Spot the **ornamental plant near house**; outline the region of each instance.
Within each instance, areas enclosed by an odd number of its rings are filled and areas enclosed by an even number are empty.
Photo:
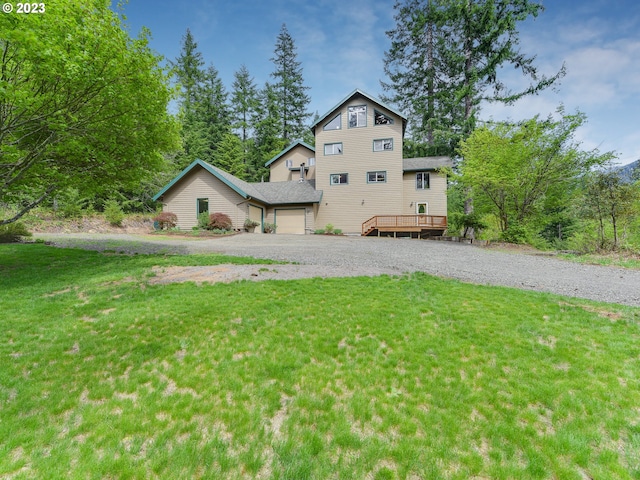
[[[257,227],[261,224],[260,223],[255,221],[248,218],[247,218],[244,223],[244,227],[246,230],[251,232],[252,231]]]
[[[176,214],[171,212],[162,212],[152,219],[157,223],[159,229],[164,230],[168,230],[176,227],[178,219]]]
[[[232,222],[229,216],[225,214],[220,212],[216,212],[209,216],[209,220],[208,229],[213,230],[222,230],[224,231],[232,229]]]

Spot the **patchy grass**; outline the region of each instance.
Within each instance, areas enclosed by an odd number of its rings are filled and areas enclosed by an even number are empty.
[[[640,269],[640,255],[634,254],[609,254],[605,255],[589,254],[580,255],[570,254],[560,254],[559,257],[562,258],[579,263],[597,265],[622,267],[632,269]]]
[[[327,279],[205,285],[181,284],[151,286],[146,282],[153,266],[214,264],[256,260],[216,256],[126,256],[34,245],[0,245],[0,331],[0,478],[258,478],[267,479],[360,478],[383,479],[640,478],[640,309],[502,288],[475,286],[428,276]]]

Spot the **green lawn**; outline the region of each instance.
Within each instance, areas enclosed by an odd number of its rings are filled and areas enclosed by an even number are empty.
[[[0,478],[42,478],[387,479],[640,478],[640,309],[596,303],[511,289],[477,286],[426,276],[254,282],[197,286],[193,284],[147,285],[153,265],[194,265],[253,260],[214,256],[127,256],[33,245],[0,245]]]

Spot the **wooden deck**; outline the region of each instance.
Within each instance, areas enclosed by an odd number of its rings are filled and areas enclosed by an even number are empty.
[[[447,217],[419,214],[414,215],[381,215],[375,216],[366,221],[362,225],[362,236],[369,236],[393,233],[395,237],[399,233],[408,233],[411,235],[416,232],[419,237],[432,236],[438,236],[443,234],[447,227]]]

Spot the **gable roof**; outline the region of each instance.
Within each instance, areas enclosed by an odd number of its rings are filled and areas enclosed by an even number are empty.
[[[265,167],[267,167],[285,155],[299,145],[304,147],[315,153],[315,148],[306,143],[302,141],[298,141],[293,143],[288,147],[281,152],[265,163]]]
[[[403,123],[403,133],[406,128],[407,118],[400,112],[374,97],[359,89],[356,89],[348,95],[323,115],[319,117],[317,121],[309,128],[315,133],[316,127],[328,117],[332,113],[355,96],[361,96],[400,117]]]
[[[436,156],[434,157],[424,157],[403,159],[403,172],[407,172],[429,170],[435,170],[443,168],[453,168],[453,162],[451,158],[446,156]]]
[[[201,160],[195,160],[154,196],[152,200],[156,201],[197,166],[201,167],[225,184],[245,199],[255,199],[265,204],[272,205],[287,203],[319,203],[322,197],[322,191],[315,190],[314,185],[307,182],[291,181],[287,182],[261,183],[250,183],[240,179],[229,173]]]

